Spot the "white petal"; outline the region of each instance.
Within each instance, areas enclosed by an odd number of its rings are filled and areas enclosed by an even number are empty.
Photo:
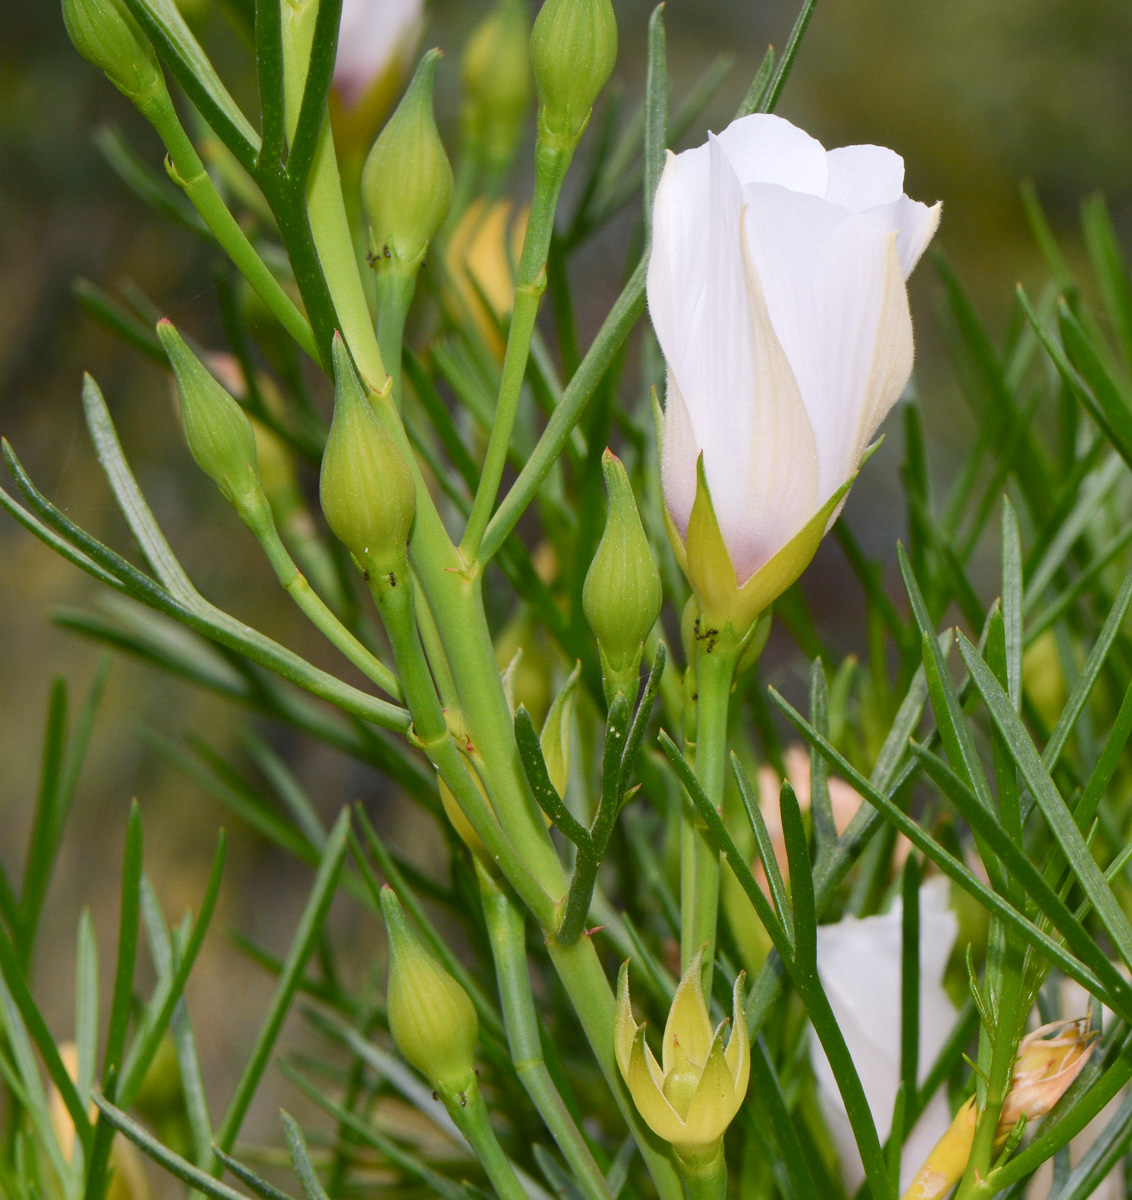
[[[862,214],[875,222],[880,228],[897,233],[899,258],[904,279],[908,278],[937,230],[941,214],[941,203],[929,206],[902,196],[892,203],[865,210]]]
[[[678,529],[685,533],[695,493],[695,461],[701,450],[715,509],[740,584],[782,546],[813,512],[817,481],[812,432],[788,363],[770,325],[757,274],[752,279],[744,263],[741,186],[717,138],[702,148],[668,159],[654,209],[654,244],[647,281],[651,317],[669,368],[672,414],[666,418],[662,476],[669,510]]]
[[[334,72],[334,83],[343,102],[349,106],[357,103],[376,79],[400,56],[408,53],[417,39],[423,19],[423,0],[343,0],[339,39]]]
[[[882,1142],[889,1134],[900,1069],[900,974],[902,909],[898,901],[888,913],[859,920],[852,917],[817,929],[818,973],[863,1085]],[[945,880],[929,880],[920,892],[920,1030],[919,1077],[922,1082],[953,1026],[957,1013],[942,986],[942,977],[958,931],[957,919],[947,906],[948,886]],[[863,1171],[831,1069],[815,1037],[811,1049],[811,1059],[826,1116],[837,1145],[848,1188],[855,1190],[863,1178]],[[901,1176],[913,1174],[949,1123],[946,1103],[929,1107],[905,1149]],[[922,1141],[928,1147],[920,1154]]]
[[[853,214],[815,197],[801,196],[771,185],[748,185],[745,229],[755,265],[762,280],[773,325],[798,382],[817,444],[819,505],[855,471],[863,447],[862,437],[872,433],[907,381],[896,377],[906,367],[910,373],[911,329],[902,277],[895,292],[891,280],[891,237],[866,216]],[[890,355],[877,343],[880,335],[891,336],[899,334],[898,344]]]
[[[740,586],[790,540],[814,513],[818,505],[819,467],[814,432],[795,376],[771,321],[761,281],[744,239],[743,243],[755,367],[755,386],[742,420],[721,423],[713,433],[711,451],[705,446],[705,469],[719,524]]]
[[[752,114],[731,123],[717,138],[742,184],[760,182],[777,184],[793,191],[820,196],[825,193],[828,177],[827,155],[820,142],[782,118],[769,114]]]
[[[904,161],[898,154],[887,148],[870,145],[859,145],[834,149],[827,153],[828,181],[824,196],[826,200],[853,213],[896,202],[903,193]]]
[[[651,318],[670,371],[676,378],[694,426],[698,427],[698,417],[714,403],[722,403],[719,384],[731,392],[749,391],[753,370],[749,341],[735,315],[746,309],[746,290],[739,244],[743,194],[738,180],[718,146],[712,141],[702,147],[668,158],[654,205],[653,249],[650,258],[647,289]],[[728,337],[730,328],[739,328],[740,337]]]
[[[685,539],[697,488],[697,460],[700,452],[683,397],[671,371],[669,370],[661,451],[662,487],[665,503],[673,522],[681,537]]]

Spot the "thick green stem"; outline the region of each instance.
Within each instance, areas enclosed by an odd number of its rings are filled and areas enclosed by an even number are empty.
[[[416,286],[418,266],[379,262],[375,266],[378,321],[378,340],[383,363],[393,379],[392,395],[398,407],[402,406],[402,348],[405,324]]]
[[[391,643],[405,699],[413,721],[412,736],[436,767],[493,859],[498,865],[543,926],[552,921],[556,907],[509,839],[472,776],[466,761],[451,737],[423,649],[415,619],[412,580],[406,564],[404,570],[370,580],[371,589]]]
[[[470,1087],[457,1095],[445,1092],[439,1093],[449,1114],[468,1142],[488,1177],[500,1200],[528,1200],[526,1191],[520,1183],[491,1126],[489,1115],[474,1077]]]
[[[689,1156],[677,1155],[686,1200],[725,1200],[727,1189],[727,1168],[721,1139],[716,1145],[714,1155],[705,1162],[702,1155]]]
[[[472,511],[460,548],[466,559],[475,560],[492,514],[506,462],[529,357],[531,341],[542,295],[546,287],[546,264],[552,238],[558,197],[573,153],[551,145],[540,136],[536,151],[536,170],[534,194],[518,272],[515,298],[494,422]]]
[[[567,884],[562,866],[546,828],[545,822],[526,780],[515,739],[512,718],[503,687],[484,610],[480,577],[444,569],[433,557],[414,559],[428,592],[460,700],[462,714],[475,753],[485,762],[493,806],[510,841],[548,894],[558,901],[566,896]],[[554,918],[542,924],[548,934],[557,926]]]
[[[701,818],[687,804],[684,811],[681,847],[681,962],[685,969],[700,948],[707,945],[703,960],[705,994],[710,994],[716,940],[720,867],[719,851]],[[727,739],[730,698],[736,659],[721,645],[708,637],[700,643],[697,668],[695,767],[697,777],[705,793],[717,809],[722,808],[726,773]]]
[[[294,561],[280,539],[271,510],[265,498],[261,497],[263,503],[254,508],[246,507],[238,514],[260,543],[280,583],[308,618],[342,654],[372,681],[399,702],[402,698],[397,676],[370,652],[339,620],[314,590]]]
[[[511,893],[480,867],[479,876],[485,916],[492,948],[510,1054],[519,1078],[589,1200],[613,1200],[610,1188],[552,1080],[544,1060],[526,956],[525,917]]]
[[[184,191],[220,245],[257,294],[304,351],[317,362],[323,362],[311,326],[259,255],[222,199],[177,114],[169,93],[163,90],[138,106],[159,134],[167,149],[170,175]]]

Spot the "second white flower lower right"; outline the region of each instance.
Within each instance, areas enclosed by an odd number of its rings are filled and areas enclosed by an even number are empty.
[[[810,525],[810,547],[795,568],[780,562],[758,602],[764,607],[801,572],[835,513],[813,521],[856,471],[869,441],[907,383],[913,363],[912,326],[904,282],[936,230],[941,210],[909,200],[903,193],[904,161],[890,149],[865,145],[826,151],[819,142],[781,118],[758,114],[740,119],[702,146],[669,158],[655,201],[648,293],[652,321],[668,364],[668,385],[661,457],[666,509],[681,543],[689,539],[700,455],[720,532],[740,589]]]

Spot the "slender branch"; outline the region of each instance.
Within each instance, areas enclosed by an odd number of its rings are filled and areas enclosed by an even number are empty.
[[[257,511],[241,510],[240,515],[260,543],[280,583],[308,618],[346,658],[373,682],[397,701],[401,701],[401,690],[396,675],[359,641],[334,614],[314,590],[294,561],[280,539],[270,507],[265,501]]]
[[[254,248],[220,196],[179,118],[167,91],[163,91],[142,106],[143,113],[156,129],[168,149],[171,177],[182,188],[221,246],[263,301],[306,353],[319,362],[323,361],[310,324],[298,309]]]
[[[559,195],[572,154],[551,146],[540,137],[536,150],[535,187],[527,230],[519,266],[515,298],[494,422],[472,511],[460,548],[466,559],[476,560],[494,507],[507,458],[528,361],[531,341],[542,295],[547,283],[546,267]]]
[[[686,805],[683,813],[684,833],[681,843],[681,964],[686,968],[700,948],[706,944],[708,948],[703,957],[705,994],[709,994],[713,969],[718,911],[720,862],[719,849],[696,810]],[[695,763],[696,774],[705,794],[716,808],[722,806],[727,757],[727,736],[731,688],[736,660],[717,646],[713,653],[710,640],[701,644],[698,656],[697,679]]]
[[[509,893],[480,867],[478,874],[512,1061],[523,1084],[589,1200],[612,1200],[611,1190],[553,1082],[544,1060],[526,956],[524,917]]]

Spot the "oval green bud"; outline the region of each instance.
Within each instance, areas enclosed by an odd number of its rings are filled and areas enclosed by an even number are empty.
[[[539,116],[540,132],[561,140],[572,148],[581,137],[595,102],[611,76],[617,57],[618,34],[616,20],[610,0],[546,0],[536,19],[531,40],[531,61],[540,103]]]
[[[416,267],[422,261],[429,242],[444,222],[451,205],[454,187],[453,172],[436,126],[433,108],[433,88],[440,50],[431,50],[423,57],[403,99],[374,144],[364,165],[361,193],[369,224],[373,263],[379,269],[388,262]]]
[[[322,509],[330,529],[347,547],[365,576],[392,576],[391,583],[400,583],[405,572],[408,540],[415,513],[416,489],[411,468],[379,419],[358,378],[340,335],[334,336],[333,357],[336,388],[333,418],[321,464],[320,495]]]
[[[250,420],[239,404],[220,384],[186,344],[170,320],[164,319],[157,323],[157,333],[171,364],[177,383],[182,424],[187,444],[196,463],[213,481],[227,500],[243,516],[259,506],[263,496],[258,470],[256,437]]]
[[[95,66],[104,72],[114,85],[135,103],[140,103],[165,87],[164,79],[156,53],[140,26],[121,0],[62,0],[63,19],[70,39],[80,54]]]
[[[588,623],[597,638],[608,699],[622,689],[635,699],[645,640],[659,616],[663,600],[660,576],[638,513],[628,475],[619,459],[607,449],[602,461],[609,501],[605,529],[583,587],[583,607]]]
[[[400,1053],[429,1080],[435,1089],[449,1098],[469,1090],[475,1082],[475,1051],[479,1024],[474,1006],[464,989],[422,945],[410,928],[396,894],[387,884],[381,890],[381,904],[390,944],[387,1014],[389,1029]]]
[[[529,56],[530,29],[524,0],[499,0],[495,7],[473,32],[464,51],[462,72],[465,92],[464,129],[469,142],[479,147],[490,170],[498,174],[505,170],[513,158],[522,135],[524,116],[531,98],[532,84]]]

